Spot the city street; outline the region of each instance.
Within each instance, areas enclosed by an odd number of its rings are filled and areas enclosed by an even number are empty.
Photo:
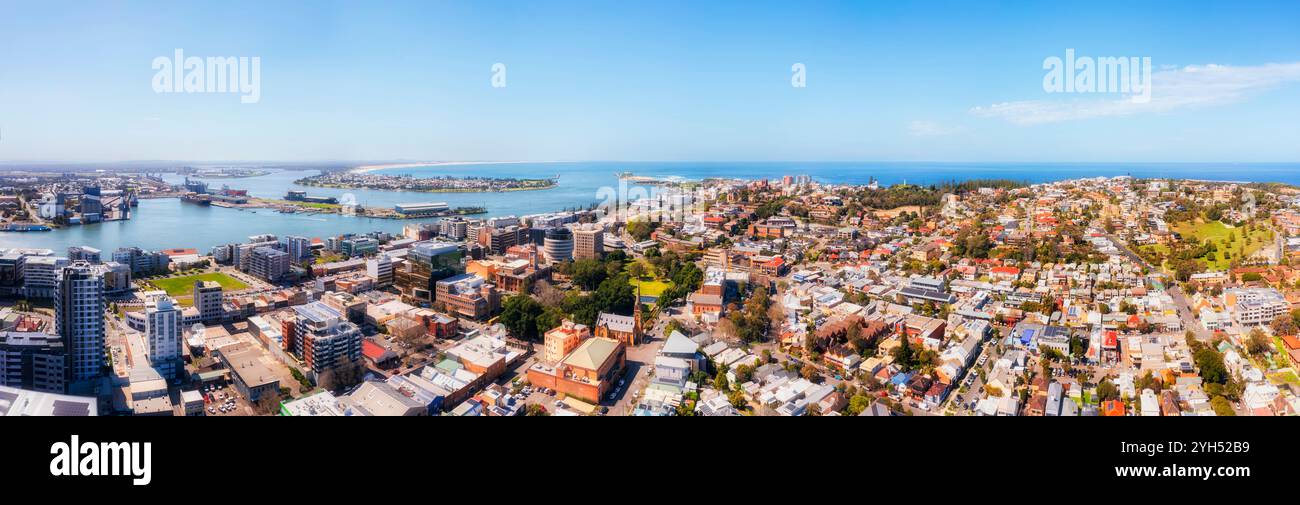
[[[653,370],[654,360],[666,340],[662,333],[670,318],[662,312],[646,332],[646,342],[641,345],[627,349],[626,362],[627,370],[623,376],[624,384],[616,395],[610,408],[609,415],[628,415],[633,410],[645,387],[650,383]],[[608,399],[602,397],[602,403],[608,403]]]

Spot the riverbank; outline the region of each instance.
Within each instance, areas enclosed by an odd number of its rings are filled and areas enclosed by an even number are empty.
[[[294,185],[308,187],[342,189],[364,189],[382,191],[402,191],[416,193],[478,193],[540,190],[553,189],[558,186],[559,175],[547,178],[529,177],[487,177],[475,175],[458,176],[440,175],[429,177],[415,177],[409,174],[395,175],[374,173],[370,174],[350,173],[324,173],[295,180]]]
[[[895,184],[926,185],[973,179],[1001,178],[1035,183],[1103,176],[1213,180],[1217,178],[1252,182],[1300,185],[1300,164],[1254,163],[1007,163],[913,162],[641,162],[603,161],[535,164],[524,163],[436,168],[411,168],[396,171],[422,176],[449,174],[523,178],[557,175],[565,182],[552,190],[524,193],[506,192],[446,193],[432,199],[427,193],[359,189],[305,188],[293,183],[311,171],[273,170],[270,175],[240,180],[250,197],[278,200],[292,190],[310,190],[311,195],[354,201],[366,207],[388,208],[404,203],[431,200],[444,201],[451,207],[472,206],[486,207],[485,217],[518,216],[599,205],[604,200],[602,188],[618,188],[622,172],[651,178],[702,181],[710,179],[746,180],[765,179],[776,181],[787,175],[807,175],[820,184],[865,185],[875,179],[882,188]],[[155,250],[190,246],[204,251],[216,245],[246,241],[251,233],[321,237],[371,231],[399,233],[410,220],[382,219],[320,211],[284,213],[269,209],[249,209],[240,212],[180,202],[178,193],[142,193],[131,220],[58,228],[48,232],[0,233],[0,248],[47,248],[62,252],[71,246],[88,245],[105,251],[132,246]],[[185,176],[169,173],[161,176],[167,184],[182,185]],[[650,186],[627,181],[629,185]]]
[[[268,171],[250,171],[244,172],[240,172],[222,173],[199,173],[187,174],[188,177],[198,179],[236,179],[262,177],[272,173]]]
[[[417,193],[490,193],[547,190],[558,187],[557,182],[545,185],[538,186],[489,189],[461,188],[432,188],[428,189],[402,188],[401,191]],[[383,187],[374,187],[362,185],[318,183],[305,180],[299,180],[294,183],[301,186],[322,188],[341,189],[364,189],[384,191],[392,191]]]
[[[266,209],[285,214],[333,214],[397,220],[476,215],[487,213],[486,207],[459,207],[440,212],[420,214],[416,215],[399,213],[394,209],[364,206],[305,202],[260,198],[249,198],[247,203],[211,202],[210,206],[239,210]]]

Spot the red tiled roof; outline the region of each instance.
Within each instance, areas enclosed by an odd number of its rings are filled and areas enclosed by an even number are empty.
[[[1104,332],[1103,347],[1112,348],[1118,348],[1118,335],[1116,331],[1111,330]]]
[[[362,343],[362,351],[363,355],[373,360],[377,360],[382,358],[386,351],[385,349],[372,341],[364,340]]]

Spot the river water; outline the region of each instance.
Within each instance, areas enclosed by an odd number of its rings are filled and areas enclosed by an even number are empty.
[[[485,206],[489,216],[534,214],[597,204],[600,187],[618,187],[617,173],[627,171],[639,175],[693,179],[716,177],[778,179],[784,175],[808,174],[821,183],[864,184],[872,177],[886,185],[899,183],[928,184],[979,178],[1001,178],[1038,182],[1086,177],[1122,175],[1300,184],[1300,164],[1184,164],[1036,163],[763,162],[567,162],[448,165],[387,169],[377,172],[428,177],[438,175],[534,178],[559,176],[559,184],[553,189],[517,192],[463,193],[429,193],[299,187],[292,181],[318,173],[314,171],[273,171],[268,175],[249,178],[205,179],[214,189],[226,184],[257,197],[281,198],[291,189],[305,190],[310,195],[342,197],[350,192],[361,206],[388,207],[400,203],[438,201],[455,206]],[[316,237],[381,230],[398,233],[404,225],[418,220],[390,220],[328,214],[283,214],[270,210],[240,210],[184,204],[177,199],[142,199],[131,220],[69,227],[48,232],[0,233],[0,248],[27,247],[63,250],[72,245],[89,245],[108,253],[119,247],[134,246],[150,249],[197,247],[202,253],[219,244],[246,241],[248,236],[267,233]],[[183,177],[168,174],[164,179],[179,184]]]

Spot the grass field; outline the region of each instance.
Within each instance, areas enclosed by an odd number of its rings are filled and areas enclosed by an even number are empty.
[[[659,297],[671,284],[671,281],[658,279],[657,275],[654,279],[639,279],[634,277],[630,279],[629,283],[635,288],[639,287],[641,296]],[[639,259],[647,272],[653,275],[654,269],[649,263]]]
[[[1296,373],[1292,371],[1287,371],[1285,372],[1271,374],[1267,377],[1277,384],[1289,384],[1293,386],[1300,387],[1300,377],[1297,377]]]
[[[669,287],[670,283],[666,281],[633,279],[629,282],[634,288],[640,286],[640,292],[642,296],[650,296],[657,297]]]
[[[208,273],[169,278],[151,279],[147,281],[158,288],[163,290],[170,296],[175,297],[192,295],[193,286],[196,281],[214,281],[221,285],[224,291],[236,291],[247,289],[248,285],[226,274],[218,272]]]
[[[1253,254],[1272,239],[1272,234],[1270,230],[1260,227],[1254,227],[1250,235],[1251,243],[1247,246],[1243,229],[1233,227],[1218,221],[1203,222],[1199,220],[1195,222],[1182,222],[1174,226],[1173,230],[1185,238],[1194,237],[1201,242],[1214,241],[1218,247],[1215,261],[1206,260],[1207,270],[1223,270],[1229,268],[1233,259],[1244,259]],[[1230,245],[1227,240],[1235,230],[1237,235],[1237,240]],[[1222,256],[1224,251],[1231,251],[1232,257],[1227,259]]]

